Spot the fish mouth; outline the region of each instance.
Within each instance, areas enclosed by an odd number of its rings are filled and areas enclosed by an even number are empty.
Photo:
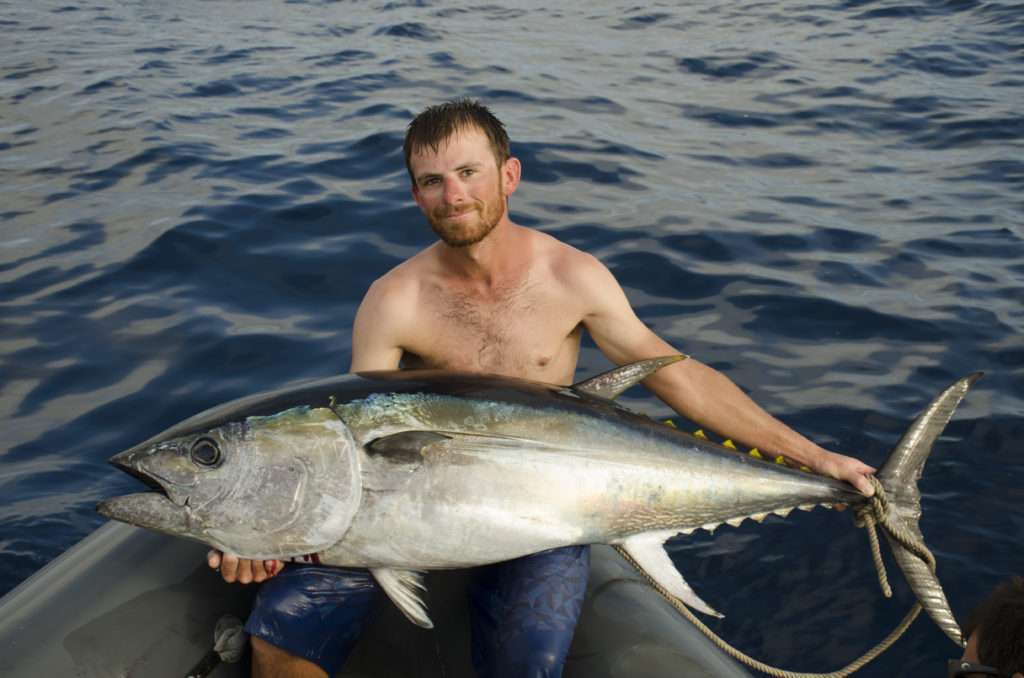
[[[109,460],[109,464],[144,483],[151,491],[131,494],[115,497],[102,501],[97,506],[97,511],[106,518],[139,526],[173,534],[181,534],[188,529],[187,509],[173,500],[164,486],[154,477],[139,468],[137,461],[141,453],[135,449],[114,456]]]
[[[126,458],[123,453],[109,459],[109,463],[116,468],[140,481],[152,490],[170,500],[169,494],[164,486],[152,476],[142,471],[136,466],[131,463],[130,458]]]
[[[178,506],[187,506],[189,502],[188,488],[173,480],[165,477],[151,468],[152,464],[145,463],[154,453],[160,450],[149,445],[143,445],[124,451],[113,456],[108,461],[112,466],[137,479],[154,491]]]
[[[177,502],[160,479],[142,469],[139,462],[148,454],[146,449],[134,448],[109,458],[109,464],[142,482],[150,491],[114,497],[100,502],[97,506],[97,511],[106,518],[173,534],[181,534],[188,530],[188,516],[187,497],[184,504]]]

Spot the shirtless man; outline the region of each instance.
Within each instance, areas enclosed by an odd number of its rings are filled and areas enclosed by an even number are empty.
[[[560,384],[572,384],[583,330],[587,330],[603,353],[616,364],[679,352],[638,320],[619,284],[605,266],[591,256],[538,231],[516,225],[508,217],[508,199],[520,183],[521,163],[510,155],[508,138],[501,123],[483,105],[463,100],[428,108],[411,123],[404,143],[413,196],[440,240],[373,282],[356,314],[351,372],[419,366],[507,375]],[[246,627],[253,636],[254,676],[322,676],[339,670],[357,635],[375,583],[365,571],[290,565],[281,573],[281,562],[245,561],[211,551],[209,562],[227,581],[256,582],[275,577],[263,587]],[[483,676],[560,676],[581,605],[589,566],[588,547],[567,547],[485,568],[471,594],[474,667]],[[823,474],[848,481],[868,496],[873,491],[865,476],[876,470],[853,458],[826,451],[767,414],[723,375],[691,358],[658,371],[643,383],[682,416],[731,439],[773,454],[782,454]],[[543,623],[530,610],[541,598],[546,606]],[[559,610],[552,622],[551,606]]]

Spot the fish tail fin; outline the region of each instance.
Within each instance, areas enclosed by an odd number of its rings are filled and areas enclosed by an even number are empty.
[[[889,503],[890,517],[896,525],[923,545],[924,541],[919,525],[921,514],[920,492],[917,485],[934,442],[940,435],[968,390],[983,374],[978,372],[960,379],[942,392],[910,426],[878,474]],[[964,643],[961,632],[937,577],[926,560],[906,547],[886,531],[894,557],[923,608],[944,632],[961,647]]]

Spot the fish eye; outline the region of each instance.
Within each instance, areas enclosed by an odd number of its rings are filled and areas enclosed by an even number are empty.
[[[193,443],[190,453],[193,461],[198,464],[204,466],[211,467],[219,465],[221,458],[221,452],[219,447],[215,441],[209,438],[201,438]]]

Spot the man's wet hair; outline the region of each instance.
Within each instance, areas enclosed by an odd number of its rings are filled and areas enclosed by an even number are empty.
[[[1015,576],[996,587],[992,594],[972,612],[964,628],[964,637],[968,638],[978,631],[978,657],[981,663],[996,668],[1004,675],[1009,676],[1019,672],[1024,672],[1024,577]]]
[[[411,167],[411,158],[413,154],[429,147],[434,152],[455,133],[468,129],[477,128],[487,136],[498,168],[511,156],[509,139],[503,124],[487,107],[477,101],[466,98],[462,98],[429,107],[416,116],[408,126],[404,144],[405,161],[411,179],[415,182]]]

